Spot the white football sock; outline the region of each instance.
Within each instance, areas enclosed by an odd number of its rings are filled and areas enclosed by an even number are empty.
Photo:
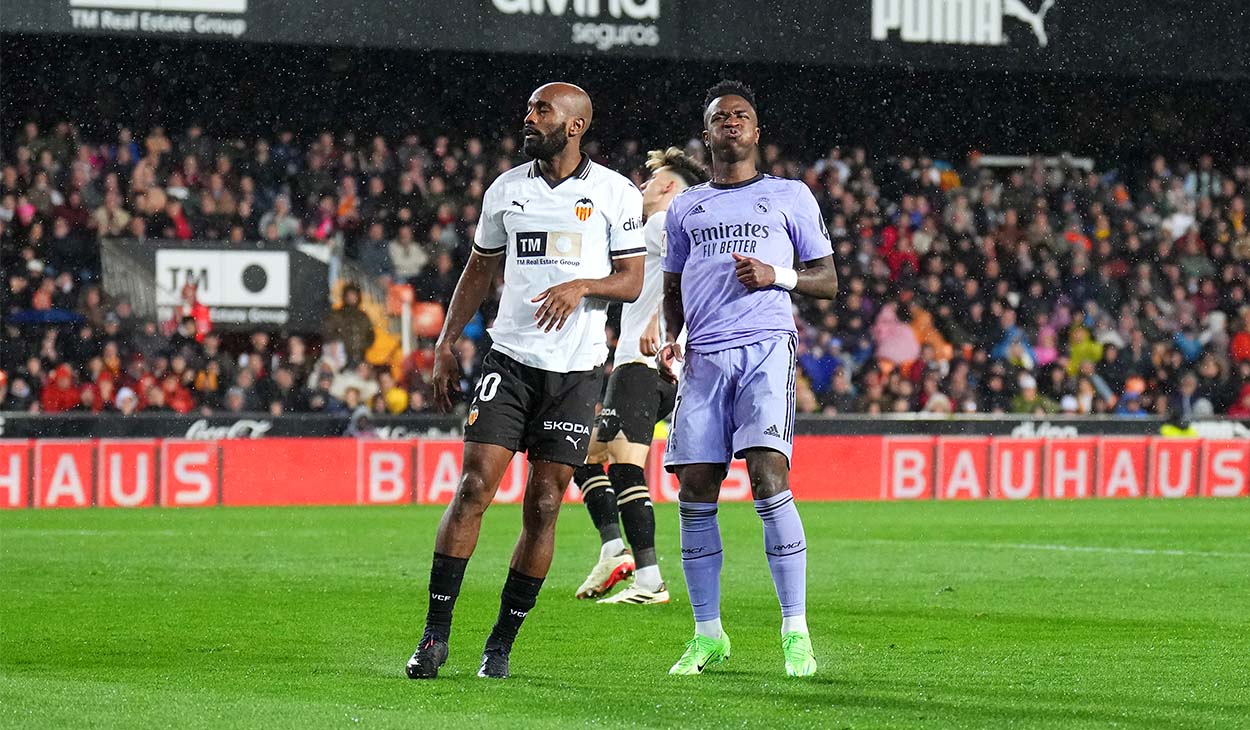
[[[636,569],[635,580],[639,587],[653,592],[658,591],[663,583],[658,566],[657,564]]]
[[[616,538],[603,543],[601,547],[600,559],[602,560],[620,555],[625,549],[624,539]]]
[[[719,618],[707,621],[695,621],[695,633],[713,639],[720,639],[723,634],[721,620]]]
[[[806,621],[805,615],[796,615],[798,616],[783,617],[781,627],[781,632],[783,635],[790,632],[795,631],[803,633],[808,633],[808,629]]]

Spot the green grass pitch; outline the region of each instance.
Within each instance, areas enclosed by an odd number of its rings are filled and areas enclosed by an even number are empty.
[[[565,505],[552,574],[513,651],[513,679],[498,683],[475,677],[481,645],[492,621],[520,517],[516,506],[491,509],[460,598],[449,663],[436,682],[409,682],[401,669],[421,631],[429,556],[439,507],[16,512],[0,514],[0,727],[357,728],[543,727],[1014,728],[1250,728],[1250,500],[999,503],[858,503],[801,505],[809,540],[809,619],[822,671],[810,680],[786,678],[779,650],[778,610],[762,552],[759,522],[748,503],[721,507],[725,539],[724,622],[735,644],[732,662],[701,677],[671,678],[665,675],[692,629],[677,553],[676,511],[672,505],[658,507],[659,549],[675,603],[659,607],[600,606],[572,597],[596,553],[597,541],[581,506]]]

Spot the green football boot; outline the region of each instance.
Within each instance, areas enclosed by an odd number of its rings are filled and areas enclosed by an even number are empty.
[[[725,662],[730,658],[731,646],[728,635],[723,633],[719,640],[697,634],[687,643],[685,651],[681,657],[669,670],[669,675],[692,675],[701,674],[707,666]]]
[[[813,652],[809,634],[805,632],[792,631],[782,635],[782,648],[785,661],[786,671],[789,676],[799,677],[810,676],[817,672],[817,663]]]

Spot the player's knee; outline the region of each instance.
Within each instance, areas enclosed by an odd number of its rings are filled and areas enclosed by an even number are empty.
[[[471,471],[465,471],[462,475],[456,493],[453,506],[458,512],[484,512],[489,505],[492,497],[491,488],[479,473]]]
[[[709,503],[717,501],[719,493],[719,485],[693,484],[682,484],[679,489],[679,500],[685,502],[704,502]]]
[[[788,476],[785,471],[769,468],[750,470],[750,479],[753,499],[766,499],[781,493],[789,489]]]
[[[679,487],[679,501],[715,503],[718,499],[720,487],[726,475],[724,467],[712,465],[688,465],[678,469]]]
[[[784,454],[770,449],[751,449],[745,455],[752,492],[754,499],[766,499],[781,493],[789,489],[789,463]]]

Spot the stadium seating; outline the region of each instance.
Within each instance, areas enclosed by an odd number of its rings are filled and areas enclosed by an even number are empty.
[[[765,170],[805,180],[820,201],[833,241],[843,292],[835,302],[797,302],[801,339],[798,408],[806,413],[991,412],[1139,415],[1157,413],[1189,418],[1244,411],[1241,392],[1250,381],[1250,231],[1246,211],[1250,167],[1157,158],[1144,167],[1091,171],[1067,158],[1015,159],[974,154],[964,161],[835,147],[820,159],[804,161],[768,144],[761,150]],[[225,391],[238,387],[246,410],[274,409],[271,370],[284,362],[286,342],[265,345],[269,366],[242,376],[238,355],[256,354],[247,337],[227,336],[214,343],[231,355],[204,354],[203,334],[153,336],[134,315],[130,280],[101,281],[100,246],[128,237],[213,238],[231,246],[247,240],[303,241],[323,248],[339,278],[328,294],[336,309],[345,283],[356,286],[373,335],[361,357],[378,371],[390,371],[397,389],[426,393],[431,347],[474,234],[483,190],[497,172],[521,161],[513,143],[488,128],[460,139],[418,133],[392,140],[325,133],[304,141],[211,139],[198,126],[172,138],[162,129],[122,130],[115,139],[89,139],[72,124],[28,124],[4,151],[0,188],[0,261],[11,274],[0,289],[8,336],[0,357],[0,409],[115,411],[115,386],[101,397],[101,378],[144,390],[165,382],[176,409],[223,409]],[[642,181],[640,144],[599,151],[600,161]],[[326,332],[280,332],[282,339],[301,334],[333,379],[349,364],[324,348]],[[467,329],[480,359],[496,301]],[[412,354],[405,360],[400,329],[404,307],[410,311]],[[69,364],[72,383],[60,393],[48,374]],[[140,410],[167,408],[138,392]],[[387,398],[379,391],[370,405],[383,413]],[[196,383],[214,384],[222,392],[201,392]],[[201,377],[214,357],[220,372]]]

